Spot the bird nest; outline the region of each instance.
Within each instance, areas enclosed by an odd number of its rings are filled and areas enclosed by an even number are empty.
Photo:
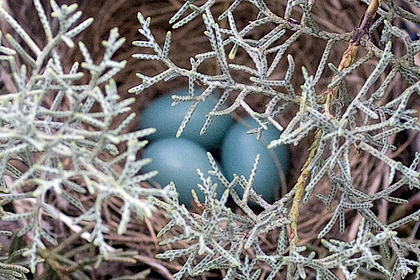
[[[122,98],[132,97],[127,90],[142,82],[134,74],[138,72],[151,76],[166,70],[158,60],[142,61],[131,58],[133,54],[140,51],[130,43],[139,39],[137,13],[141,12],[145,17],[151,17],[151,31],[161,45],[164,41],[167,30],[172,30],[169,20],[184,3],[180,0],[144,0],[140,1],[118,0],[99,0],[95,1],[75,0],[83,14],[82,18],[93,17],[95,20],[91,27],[79,35],[77,39],[83,41],[94,56],[101,56],[103,51],[101,42],[108,37],[110,28],[118,27],[120,35],[127,39],[125,44],[116,55],[115,60],[127,60],[127,66],[115,78]],[[185,259],[180,258],[170,262],[154,259],[155,254],[168,249],[173,249],[173,245],[159,246],[160,239],[155,235],[169,222],[164,211],[157,211],[151,219],[140,220],[133,218],[124,235],[116,234],[121,215],[120,210],[121,202],[116,197],[103,206],[103,214],[110,230],[106,238],[111,246],[137,251],[136,259],[140,263],[124,266],[119,272],[126,270],[132,272],[146,268],[151,268],[157,278],[173,279],[171,275],[181,268]],[[323,30],[340,33],[350,33],[358,24],[366,8],[364,4],[357,4],[353,1],[331,0],[317,2],[313,8],[314,18]],[[177,66],[188,68],[190,57],[209,48],[208,42],[203,34],[204,28],[200,23],[201,18],[196,21],[173,31],[173,40],[169,55]],[[384,186],[388,179],[388,171],[385,165],[366,153],[358,153],[354,151],[351,162],[355,184],[365,193],[373,193]],[[301,243],[317,248],[321,245],[317,235],[329,220],[333,213],[325,208],[324,204],[314,197],[300,207],[299,230]],[[312,37],[302,37],[288,48],[287,52],[293,56],[297,69],[304,66],[313,74],[323,53],[322,41]],[[161,82],[135,96],[136,100],[132,107],[133,112],[140,113],[156,97],[170,93],[175,89],[185,88],[188,84],[187,79],[174,79],[167,82]],[[293,187],[300,173],[313,138],[312,133],[296,146],[290,146],[291,166],[286,180],[289,191]],[[25,14],[34,12],[31,1],[15,0],[8,3],[11,12],[31,34],[42,34],[42,26]],[[416,135],[399,134],[388,141],[399,148],[391,153],[391,157],[407,162],[412,159],[413,148],[412,143],[416,142]],[[351,240],[356,234],[359,216],[355,215],[347,215],[345,232],[340,234],[338,228],[334,228],[327,237],[335,237],[344,240]],[[246,24],[248,20],[256,17],[258,11],[252,8],[251,4],[244,3],[234,11],[238,26]],[[355,89],[360,88],[372,70],[372,65],[368,64],[349,77],[347,82],[352,84]],[[278,232],[271,231],[260,236],[261,248],[266,252],[275,252],[277,245]],[[397,211],[404,211],[405,208],[395,209],[388,205],[382,204],[374,207],[379,216],[385,219]],[[267,4],[274,13],[281,15],[285,12],[285,1],[268,0]],[[336,66],[339,62],[347,44],[343,44],[332,51],[329,58]],[[64,55],[69,67],[73,62],[82,60],[81,54],[76,50],[69,50]],[[218,15],[230,5],[231,0],[219,0],[212,8],[213,14]],[[264,108],[266,100],[262,95],[246,101],[256,110]],[[393,84],[384,100],[393,98],[406,86],[402,82]],[[296,108],[291,108],[279,117],[279,122],[285,125],[296,113]],[[315,193],[328,194],[330,184],[326,179],[317,185]],[[326,71],[318,85],[320,91],[331,81],[332,71]],[[106,275],[117,276],[114,268],[113,272],[108,269],[96,271],[96,280]],[[249,61],[248,55],[239,53],[235,63],[247,65]],[[303,82],[303,77],[295,77],[295,89],[298,93]],[[412,207],[420,204],[418,196],[414,196],[409,202]],[[220,271],[202,277],[220,279]],[[138,127],[138,118],[127,128],[135,131]],[[239,117],[245,116],[245,112],[239,110],[235,113]],[[410,197],[412,193],[401,193],[399,197]],[[80,199],[87,203],[94,198],[85,197]],[[186,248],[187,244],[177,243],[178,248]],[[56,225],[65,231],[70,229],[62,225]],[[207,67],[216,69],[216,65],[207,64]],[[49,4],[43,1],[48,11]],[[395,52],[400,51],[396,43]],[[60,4],[67,1],[56,1]],[[249,34],[256,37],[260,34]],[[270,268],[262,267],[263,271]],[[222,27],[227,22],[221,22]]]

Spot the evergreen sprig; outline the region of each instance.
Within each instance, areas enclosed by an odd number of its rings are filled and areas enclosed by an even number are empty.
[[[190,68],[185,69],[175,66],[168,55],[170,40],[166,40],[162,49],[150,30],[150,20],[139,14],[140,29],[143,39],[133,44],[151,48],[156,54],[136,54],[135,58],[160,60],[168,69],[153,77],[137,74],[143,81],[141,85],[132,88],[131,92],[138,93],[158,82],[179,77],[188,77],[190,94],[186,97],[173,96],[175,103],[188,102],[192,105],[178,131],[179,136],[198,104],[215,92],[220,93],[219,101],[209,113],[200,133],[204,133],[213,118],[242,109],[258,122],[260,127],[252,131],[258,139],[261,132],[271,125],[282,131],[281,136],[270,143],[269,147],[287,144],[299,145],[302,140],[315,135],[309,154],[295,187],[273,204],[267,203],[252,190],[253,175],[258,167],[258,156],[251,174],[235,174],[232,181],[227,180],[210,157],[213,168],[209,173],[217,178],[227,189],[219,201],[213,193],[216,189],[210,178],[200,173],[202,183],[200,187],[206,198],[195,203],[202,208],[202,214],[191,214],[175,200],[154,203],[166,210],[171,220],[159,235],[167,234],[172,227],[179,226],[184,232],[165,240],[161,244],[189,241],[189,247],[167,251],[157,256],[165,259],[186,258],[183,268],[174,275],[177,280],[185,276],[196,276],[214,269],[225,270],[225,279],[260,279],[259,261],[264,262],[272,269],[267,279],[277,279],[280,273],[285,273],[288,279],[304,279],[311,270],[317,279],[338,279],[334,271],[340,270],[346,279],[359,279],[363,274],[374,273],[392,279],[405,278],[409,273],[420,275],[413,270],[419,263],[418,248],[392,230],[420,218],[418,211],[391,223],[379,219],[372,208],[379,199],[402,205],[408,201],[391,195],[396,191],[406,187],[419,189],[420,185],[419,155],[408,166],[390,156],[389,152],[399,147],[388,142],[389,137],[408,130],[419,131],[419,122],[415,111],[410,108],[409,101],[419,95],[419,78],[420,68],[413,60],[420,50],[418,41],[414,41],[397,26],[391,24],[398,19],[418,23],[420,17],[394,1],[366,1],[366,10],[352,33],[337,33],[326,31],[315,21],[312,10],[315,1],[286,1],[284,15],[274,14],[263,1],[248,1],[236,0],[217,18],[211,13],[216,1],[209,0],[197,5],[192,1],[186,1],[170,21],[174,28],[181,28],[201,16],[204,34],[212,50],[199,53],[190,59]],[[321,242],[331,254],[323,258],[299,243],[298,221],[300,204],[317,198],[333,211],[331,218],[317,236],[322,239],[338,222],[340,231],[344,231],[349,208],[362,217],[355,240],[344,241],[332,240]],[[388,186],[372,194],[363,193],[354,182],[354,173],[350,160],[355,151],[369,155],[384,164],[389,170]],[[294,57],[287,55],[289,48],[307,35],[325,41],[324,51],[313,73],[304,68],[296,70]],[[250,2],[258,11],[258,17],[250,19],[241,30],[236,25],[235,10],[245,2]],[[280,229],[277,252],[272,253],[264,252],[260,245],[259,236],[276,228]],[[356,91],[346,83],[348,77],[363,68],[368,62],[376,65],[362,86]],[[265,95],[268,100],[264,112],[257,112],[246,102],[249,95]],[[392,83],[402,78],[408,85],[396,98],[389,100],[388,92]],[[328,61],[333,49],[340,43],[347,43],[348,47],[340,61]],[[284,128],[276,119],[286,110],[298,106],[295,115]],[[395,39],[405,40],[406,54],[400,58],[392,51]],[[333,75],[327,88],[319,89],[319,82],[328,66]],[[316,188],[325,178],[330,182],[330,191],[327,196],[316,193]],[[227,192],[243,214],[236,214],[226,206]],[[250,57],[247,65],[235,64],[235,57],[240,51]],[[217,63],[217,73],[209,73],[201,65],[208,61]],[[381,43],[373,43],[369,35],[381,29]],[[249,33],[261,26],[268,27],[268,31],[258,37]],[[249,200],[265,209],[259,214],[255,213],[248,205]],[[304,81],[299,90],[294,83],[295,76],[302,76]],[[239,80],[234,71],[243,73],[250,81]],[[244,188],[244,196],[236,194],[235,185]],[[220,28],[219,20],[227,19],[228,28]],[[194,95],[197,84],[204,88],[200,95]],[[288,65],[286,72],[280,70],[281,60]],[[409,0],[410,4],[420,7],[418,0]],[[301,18],[291,18],[293,10]],[[365,50],[364,55],[358,55],[359,48]],[[382,84],[377,83],[380,77],[385,77]]]
[[[81,229],[78,225],[86,222],[95,224],[84,238],[98,246],[100,254],[98,260],[115,258],[114,249],[108,245],[104,234],[109,231],[102,213],[102,208],[111,197],[119,197],[123,202],[121,209],[122,215],[117,234],[124,234],[133,212],[139,218],[150,217],[155,208],[149,201],[150,196],[166,199],[173,194],[167,189],[163,190],[145,188],[139,184],[154,176],[156,172],[140,174],[141,168],[150,161],[138,158],[137,153],[148,143],[141,138],[154,132],[153,128],[129,133],[125,132],[127,124],[135,117],[135,113],[129,113],[133,98],[121,100],[116,83],[112,78],[126,65],[126,61],[116,61],[112,58],[126,40],[119,36],[118,29],[112,29],[107,40],[102,43],[105,51],[101,60],[93,57],[83,42],[75,43],[75,36],[84,31],[93,22],[91,18],[80,23],[81,12],[77,11],[77,4],[59,6],[55,1],[51,0],[52,14],[48,18],[39,0],[33,0],[34,5],[45,33],[46,41],[40,46],[8,12],[0,6],[0,15],[14,30],[21,40],[15,39],[10,34],[6,34],[6,42],[1,41],[0,56],[3,71],[7,71],[14,83],[6,85],[10,91],[0,94],[0,166],[1,206],[13,202],[17,209],[22,202],[29,206],[27,210],[2,212],[2,220],[21,222],[23,226],[17,234],[17,238],[27,234],[32,242],[22,255],[30,257],[30,269],[34,272],[40,255],[51,246],[57,246],[59,241],[49,227],[45,227],[52,218],[68,225],[77,237]],[[9,275],[9,279],[23,277],[27,269],[9,262],[11,256],[0,261],[0,276]],[[65,55],[62,51],[66,46],[70,48],[78,46],[84,58],[84,62],[74,62],[70,70],[66,70],[62,62]],[[78,215],[70,217],[55,205],[51,204],[51,199],[54,195],[77,210]],[[89,195],[95,198],[91,206],[78,198]],[[58,28],[52,28],[52,21],[58,22]],[[50,265],[58,260],[48,258]],[[115,122],[124,115],[129,115],[121,121]],[[127,148],[121,149],[123,143]]]

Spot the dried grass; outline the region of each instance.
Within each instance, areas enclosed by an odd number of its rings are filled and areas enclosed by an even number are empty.
[[[117,26],[121,35],[128,40],[115,59],[128,61],[128,67],[116,76],[122,98],[130,97],[126,90],[142,82],[134,75],[137,71],[151,76],[165,69],[157,61],[137,61],[130,56],[139,50],[130,46],[132,42],[140,38],[137,31],[139,25],[136,19],[137,12],[141,11],[143,15],[152,17],[151,28],[158,42],[163,42],[166,31],[171,30],[168,20],[184,2],[180,0],[144,0],[140,1],[118,0],[100,0],[95,1],[77,0],[84,13],[83,18],[95,17],[94,25],[77,38],[84,42],[96,58],[102,53],[101,41],[107,38],[110,29]],[[156,233],[168,222],[163,212],[157,212],[153,218],[142,221],[133,219],[124,236],[119,236],[115,234],[119,222],[121,202],[113,198],[104,208],[104,216],[111,230],[107,237],[111,246],[122,247],[139,251],[138,260],[146,264],[165,279],[171,279],[171,274],[180,269],[184,260],[180,259],[170,262],[153,259],[156,253],[173,248],[169,246],[159,246]],[[314,8],[315,18],[321,29],[343,33],[352,31],[357,25],[364,12],[365,7],[348,0],[317,1]],[[173,42],[170,56],[177,66],[188,67],[189,57],[210,47],[203,34],[203,29],[198,20],[173,32]],[[387,180],[387,172],[384,166],[367,154],[359,154],[355,152],[352,159],[352,168],[354,172],[354,180],[359,189],[367,193],[372,193],[384,187]],[[299,229],[302,244],[312,244],[315,250],[319,250],[317,235],[332,215],[332,211],[327,211],[324,204],[314,197],[307,204],[301,206]],[[324,49],[320,45],[324,42],[308,37],[303,37],[287,51],[294,56],[297,70],[303,65],[313,74]],[[135,112],[141,112],[147,104],[160,95],[169,94],[172,90],[185,87],[188,81],[181,79],[155,85],[136,97],[136,101],[132,107]],[[11,12],[26,26],[31,28],[30,34],[43,34],[41,27],[35,19],[36,15],[31,16],[35,11],[28,0],[15,0],[9,2]],[[290,189],[296,181],[312,140],[310,136],[297,146],[291,146],[291,170],[287,178],[287,185]],[[349,212],[345,234],[340,234],[336,228],[327,236],[342,239],[349,239],[355,236],[359,217]],[[235,15],[239,26],[244,25],[246,21],[256,16],[257,12],[251,5],[241,5]],[[278,232],[270,232],[261,237],[261,246],[266,253],[276,251]],[[352,76],[349,81],[355,89],[359,88],[369,74],[369,66]],[[284,10],[284,1],[268,0],[268,4],[274,12],[281,15]],[[337,65],[346,46],[345,43],[332,52],[329,60]],[[376,210],[385,221],[391,211],[388,205],[383,203],[376,206]],[[66,53],[65,58],[69,66],[72,61],[81,60],[81,54],[75,50]],[[249,101],[256,111],[265,105],[264,97],[255,97]],[[229,5],[229,0],[222,0],[212,9],[216,16]],[[322,90],[330,80],[332,74],[326,69],[318,90]],[[291,109],[280,117],[280,122],[285,125],[293,116],[295,111]],[[330,187],[326,180],[316,187],[316,192],[327,194]],[[404,85],[396,83],[388,93],[390,99],[401,90]],[[402,149],[394,153],[397,158],[411,157],[410,150]],[[249,58],[243,53],[239,53],[235,63],[249,64]],[[401,144],[413,142],[413,137],[406,139],[390,139]],[[295,74],[296,92],[303,79]],[[207,64],[210,70],[217,71],[216,65]],[[135,130],[138,125],[137,121],[131,124],[130,129]],[[188,245],[180,243],[176,246],[183,247]],[[268,271],[266,267],[262,267],[264,273]],[[206,277],[217,276],[217,273]],[[62,3],[68,1],[56,1]],[[244,113],[238,112],[240,116]]]

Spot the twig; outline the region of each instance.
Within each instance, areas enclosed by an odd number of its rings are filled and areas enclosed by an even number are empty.
[[[290,246],[295,246],[299,241],[297,229],[297,225],[299,214],[299,205],[303,195],[306,182],[311,173],[308,167],[312,161],[319,147],[319,142],[322,137],[323,131],[319,128],[316,132],[314,141],[310,149],[308,158],[302,167],[302,171],[294,187],[296,191],[290,212],[291,223]],[[341,71],[352,65],[357,54],[362,37],[368,33],[368,31],[372,24],[378,8],[381,4],[381,0],[372,0],[369,5],[358,27],[353,32],[352,37],[346,50],[343,54],[337,70]],[[340,84],[338,84],[332,88],[328,88],[323,94],[324,98],[324,115],[331,120],[334,116],[330,113],[330,109],[335,99],[336,99]],[[333,75],[332,81],[336,80],[338,75]]]

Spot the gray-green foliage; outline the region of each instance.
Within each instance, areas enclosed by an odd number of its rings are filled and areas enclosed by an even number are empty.
[[[154,172],[139,175],[139,171],[150,160],[138,159],[137,152],[147,144],[140,137],[153,133],[154,129],[126,133],[125,128],[135,116],[134,112],[116,123],[117,117],[128,113],[134,98],[120,100],[116,84],[112,77],[125,66],[126,61],[115,61],[111,58],[124,42],[125,38],[120,38],[117,29],[111,29],[108,40],[103,42],[104,53],[102,59],[92,58],[86,46],[80,41],[77,46],[72,39],[92,24],[92,18],[80,22],[81,13],[76,4],[59,6],[52,0],[51,5],[53,13],[47,16],[39,0],[33,0],[39,19],[45,32],[43,45],[38,45],[19,23],[0,6],[0,17],[14,29],[19,38],[0,34],[0,57],[2,74],[11,77],[0,97],[0,206],[12,203],[24,211],[16,212],[6,212],[2,210],[1,216],[3,220],[19,222],[22,226],[17,234],[17,238],[27,234],[31,242],[23,255],[29,257],[32,272],[39,260],[38,253],[48,247],[57,246],[58,242],[52,228],[47,226],[54,219],[69,226],[79,238],[83,230],[79,225],[94,224],[89,232],[85,232],[82,237],[98,246],[101,256],[98,261],[112,256],[115,250],[106,244],[104,235],[108,230],[101,213],[103,204],[112,197],[118,197],[124,202],[121,209],[122,217],[118,230],[119,234],[124,234],[132,212],[139,217],[150,216],[156,208],[148,201],[149,196],[168,197],[168,191],[140,187],[139,183],[153,176]],[[11,256],[7,258],[0,258],[0,275],[1,279],[23,278],[27,269],[18,264],[10,265]],[[84,62],[75,62],[68,71],[62,64],[66,48],[78,47],[83,55]],[[50,203],[53,197],[58,197],[65,205],[75,207],[77,215],[69,217],[56,205]],[[77,198],[88,196],[96,198],[89,207]],[[121,150],[120,145],[127,146]]]
[[[420,125],[414,111],[408,107],[409,99],[420,93],[420,67],[413,62],[420,49],[420,41],[414,41],[391,22],[401,19],[420,24],[420,16],[403,9],[392,0],[386,0],[378,9],[376,18],[367,32],[375,31],[379,25],[383,28],[380,47],[371,42],[368,36],[362,38],[360,48],[367,50],[354,63],[341,70],[337,67],[339,61],[328,63],[329,54],[337,44],[350,41],[352,33],[340,34],[321,30],[313,18],[312,8],[316,1],[287,1],[283,15],[273,13],[263,0],[234,0],[226,10],[215,19],[211,8],[218,1],[208,0],[196,5],[194,0],[187,0],[170,21],[174,28],[181,28],[200,16],[211,50],[196,55],[190,59],[191,66],[187,69],[176,66],[169,57],[171,40],[180,40],[168,32],[162,48],[155,39],[150,28],[150,20],[139,14],[141,40],[134,42],[135,46],[152,49],[154,54],[147,52],[134,55],[138,59],[151,59],[161,61],[168,69],[152,77],[141,74],[142,83],[130,90],[137,94],[158,82],[185,77],[189,80],[189,97],[174,96],[174,103],[191,102],[191,107],[179,129],[180,134],[199,103],[216,91],[221,97],[203,125],[202,134],[214,118],[242,108],[260,124],[257,135],[270,124],[283,131],[279,139],[271,142],[270,147],[285,144],[298,144],[315,130],[321,132],[315,155],[308,167],[311,174],[302,200],[318,199],[333,211],[332,218],[319,233],[318,238],[322,238],[338,223],[341,231],[345,229],[346,209],[355,209],[362,217],[356,238],[347,242],[337,240],[321,241],[331,254],[321,257],[305,247],[289,243],[290,205],[296,192],[295,188],[271,205],[254,193],[251,187],[258,157],[252,174],[238,174],[229,182],[223,175],[209,154],[214,169],[208,172],[217,177],[227,189],[220,200],[214,197],[215,187],[209,177],[200,172],[202,183],[199,188],[206,194],[202,214],[191,214],[174,199],[170,202],[155,201],[156,205],[165,209],[172,221],[159,233],[162,237],[175,226],[182,228],[183,233],[165,240],[161,244],[188,241],[189,248],[169,250],[157,256],[164,259],[185,258],[185,263],[174,279],[181,279],[185,276],[197,276],[214,269],[225,269],[225,279],[260,279],[262,261],[272,269],[265,279],[279,279],[279,273],[287,273],[287,279],[305,279],[308,271],[318,279],[339,279],[335,271],[340,270],[346,279],[358,279],[370,274],[383,279],[398,279],[412,273],[420,280],[420,256],[419,245],[396,235],[395,229],[419,218],[420,210],[392,223],[380,220],[371,207],[382,200],[403,205],[407,200],[392,196],[393,192],[402,188],[418,189],[420,174],[417,169],[420,153],[415,154],[412,164],[406,165],[390,157],[388,151],[398,148],[388,143],[388,137],[403,131],[420,131]],[[389,168],[389,179],[386,187],[372,194],[361,192],[353,182],[350,154],[357,150],[369,154]],[[296,69],[294,58],[285,52],[303,35],[325,40],[325,48],[314,73],[304,69]],[[374,61],[376,66],[358,92],[353,92],[345,83],[346,77],[365,65],[366,61]],[[326,113],[322,93],[316,87],[328,66],[336,76],[327,87],[339,90],[336,97]],[[237,27],[234,10],[245,2],[250,3],[259,10],[258,17],[250,19],[240,31]],[[259,236],[275,229],[279,232],[277,251],[273,253],[264,252],[260,245]],[[264,95],[270,99],[264,112],[255,112],[245,99],[249,95]],[[391,84],[403,78],[408,85],[394,100],[383,100]],[[275,118],[292,105],[299,105],[295,116],[284,129]],[[406,54],[398,58],[392,51],[392,42],[396,37],[406,42]],[[323,178],[330,181],[330,194],[326,196],[316,193],[316,187]],[[259,26],[272,26],[270,30],[258,38],[249,39],[246,35]],[[247,53],[253,65],[235,65],[234,59],[237,52]],[[218,74],[206,73],[207,67],[199,67],[208,60],[217,62]],[[236,214],[225,204],[229,194],[244,214]],[[253,200],[265,210],[257,215],[247,205],[247,200]],[[303,75],[304,83],[299,90],[292,84],[292,76]],[[249,82],[237,80],[234,71],[241,71],[250,76]],[[288,67],[282,78],[275,74],[281,72],[279,61],[287,61]],[[246,191],[241,199],[234,189],[238,184]],[[194,89],[199,84],[205,90],[196,97]],[[228,27],[222,28],[217,22],[227,18]],[[420,7],[419,0],[406,1],[416,7]],[[301,18],[291,19],[292,11],[297,11]],[[379,87],[377,82],[381,75],[385,78]],[[231,96],[236,96],[233,103],[226,102]]]
[[[18,279],[26,279],[25,273],[29,273],[29,269],[27,268],[28,262],[20,260],[21,255],[27,250],[22,249],[20,250],[16,250],[7,256],[0,257],[0,279],[8,280],[9,279],[15,280]],[[0,236],[9,236],[13,234],[8,231],[1,231]]]

